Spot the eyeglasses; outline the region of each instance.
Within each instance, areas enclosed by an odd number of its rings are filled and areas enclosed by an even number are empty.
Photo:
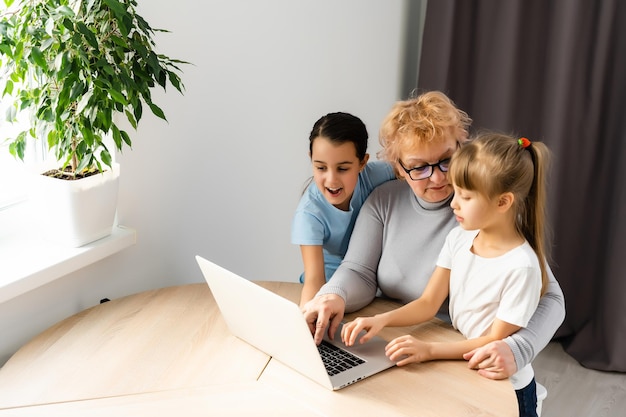
[[[408,169],[405,167],[399,158],[398,161],[400,165],[413,181],[422,180],[427,179],[431,177],[434,171],[434,167],[438,167],[441,172],[444,173],[448,172],[450,162],[452,158],[447,158],[434,164],[430,164]]]

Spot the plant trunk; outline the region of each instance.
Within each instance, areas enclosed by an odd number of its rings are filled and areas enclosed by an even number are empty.
[[[77,140],[75,136],[73,136],[72,141],[72,151],[71,166],[73,175],[76,175],[77,168],[78,164],[78,160],[76,154],[76,152]]]

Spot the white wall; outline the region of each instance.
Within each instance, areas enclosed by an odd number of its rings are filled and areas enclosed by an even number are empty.
[[[118,156],[122,171],[118,217],[121,224],[137,229],[137,245],[100,262],[0,305],[0,364],[30,338],[61,319],[98,303],[102,297],[115,298],[152,288],[203,281],[193,255],[200,254],[252,280],[296,280],[301,271],[299,249],[290,244],[290,221],[305,181],[310,175],[307,137],[315,120],[330,111],[348,111],[364,119],[370,134],[370,154],[378,151],[377,133],[380,122],[399,95],[401,57],[403,46],[405,0],[318,0],[314,1],[268,0],[179,1],[147,0],[140,2],[140,12],[153,27],[169,29],[173,33],[157,35],[159,52],[194,63],[183,67],[186,93],[182,96],[172,88],[167,94],[155,90],[153,100],[165,110],[169,124],[147,113],[133,137],[133,148]]]

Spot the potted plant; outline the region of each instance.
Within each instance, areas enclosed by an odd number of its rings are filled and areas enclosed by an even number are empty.
[[[18,112],[27,111],[30,116],[29,128],[10,139],[9,151],[23,161],[27,140],[34,138],[44,140],[56,160],[54,168],[38,176],[45,183],[35,188],[54,196],[65,195],[71,202],[47,203],[36,197],[31,197],[35,204],[43,209],[38,218],[48,217],[53,223],[46,235],[56,235],[66,231],[73,235],[79,233],[83,235],[54,239],[73,246],[79,246],[110,234],[114,223],[119,166],[113,163],[111,146],[120,151],[131,146],[131,137],[115,120],[122,113],[135,130],[146,106],[159,118],[166,120],[164,111],[152,101],[151,90],[158,85],[165,90],[168,84],[183,93],[179,64],[187,63],[155,52],[154,33],[168,31],[152,28],[137,12],[136,0],[4,0],[6,8],[0,19],[0,78],[4,79],[3,100],[11,97],[14,101],[6,115],[8,120],[15,120]],[[78,219],[111,202],[113,206],[96,215],[106,220],[107,225],[92,226],[90,231],[77,224]],[[111,194],[99,198],[95,188],[108,188]],[[66,221],[61,221],[61,215],[75,209]],[[88,194],[86,202],[81,201],[79,196],[84,191]]]

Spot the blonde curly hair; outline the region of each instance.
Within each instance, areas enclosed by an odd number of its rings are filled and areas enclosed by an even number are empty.
[[[399,160],[402,150],[412,148],[416,146],[431,142],[443,141],[451,134],[460,142],[466,141],[468,136],[468,130],[472,120],[465,112],[457,108],[453,101],[440,91],[430,91],[406,100],[396,102],[384,120],[379,133],[379,141],[382,147],[378,153],[378,157],[394,164]]]

